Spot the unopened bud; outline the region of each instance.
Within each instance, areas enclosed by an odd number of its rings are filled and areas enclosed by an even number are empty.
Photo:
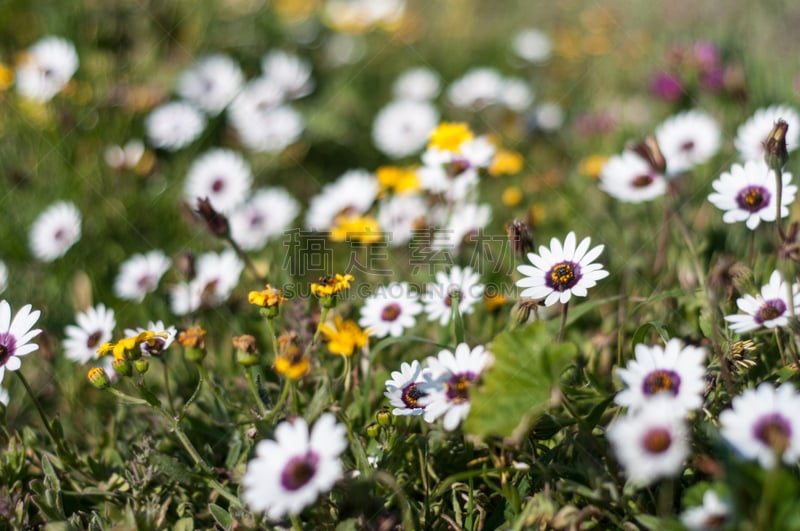
[[[376,413],[376,420],[379,425],[384,427],[389,426],[392,422],[392,416],[387,410],[383,409]]]
[[[514,328],[525,324],[529,322],[532,311],[534,316],[538,318],[538,309],[539,301],[534,299],[520,299],[513,307],[511,311],[511,327]]]
[[[195,211],[205,222],[210,232],[217,237],[224,238],[229,235],[229,223],[227,217],[223,214],[216,211],[211,204],[208,198],[197,198],[197,207]]]
[[[134,361],[134,367],[139,374],[143,374],[147,372],[149,368],[149,362],[146,358],[141,358]]]
[[[96,388],[101,389],[107,389],[110,385],[110,380],[107,374],[104,369],[99,367],[94,368],[90,369],[87,376],[89,380]]]
[[[369,425],[368,425],[366,429],[366,433],[368,437],[373,438],[377,438],[380,433],[380,426],[377,424],[373,423]]]
[[[115,357],[112,363],[112,367],[116,372],[119,376],[124,377],[130,376],[132,372],[132,367],[130,362],[123,356],[121,357]]]
[[[232,338],[232,343],[236,351],[236,362],[245,367],[250,367],[258,364],[259,360],[255,339],[252,335],[243,335]]]
[[[513,222],[506,223],[505,227],[507,232],[508,239],[515,254],[524,259],[528,253],[532,252],[534,247],[533,239],[525,222],[515,219]]]
[[[788,153],[786,141],[786,136],[788,128],[788,123],[782,119],[778,119],[763,144],[765,152],[765,161],[772,170],[780,172],[788,159]]]

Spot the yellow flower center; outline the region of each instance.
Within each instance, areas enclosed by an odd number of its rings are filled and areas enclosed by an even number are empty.
[[[437,148],[444,151],[459,152],[461,144],[474,138],[474,135],[466,123],[461,122],[455,123],[447,122],[443,122],[430,134],[428,148]]]

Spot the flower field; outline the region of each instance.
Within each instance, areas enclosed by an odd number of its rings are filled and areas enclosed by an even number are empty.
[[[800,529],[800,208],[796,205],[800,146],[800,69],[792,35],[800,10],[792,2],[582,2],[363,0],[81,0],[70,3],[10,0],[0,5],[0,200],[5,214],[0,233],[0,529],[89,529],[370,529],[512,530],[535,529]]]

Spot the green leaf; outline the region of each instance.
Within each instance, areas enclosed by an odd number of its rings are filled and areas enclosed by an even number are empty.
[[[231,529],[234,522],[233,518],[225,509],[218,505],[211,503],[213,504],[209,504],[209,510],[216,521],[222,528],[226,530]]]
[[[140,396],[149,403],[152,407],[160,407],[160,402],[157,396],[148,389],[143,386],[138,388]]]
[[[666,323],[659,321],[650,321],[640,326],[633,335],[631,342],[631,350],[635,350],[635,345],[645,342],[648,332],[652,329],[656,331],[665,343],[669,341],[670,336],[666,328]]]
[[[526,327],[500,333],[494,340],[490,349],[496,358],[484,377],[484,384],[471,393],[471,409],[464,425],[465,431],[479,437],[497,435],[505,437],[520,436],[535,418],[549,406],[552,388],[557,386],[562,372],[577,353],[575,345],[564,343],[554,343],[544,324],[538,322]]]
[[[192,517],[186,517],[180,519],[176,521],[172,528],[172,531],[193,531],[195,528],[194,522]],[[224,529],[228,529],[227,527]]]

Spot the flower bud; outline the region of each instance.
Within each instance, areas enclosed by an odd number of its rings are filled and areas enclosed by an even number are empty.
[[[378,425],[384,427],[388,426],[392,423],[393,417],[387,410],[383,409],[376,412],[376,418]]]
[[[641,141],[627,146],[628,149],[634,152],[647,162],[652,169],[659,174],[663,174],[666,170],[666,162],[654,136],[649,135]]]
[[[90,382],[97,388],[102,390],[108,388],[110,385],[110,380],[107,374],[104,369],[99,367],[94,368],[90,369],[87,376]]]
[[[539,301],[534,299],[520,299],[513,307],[511,311],[511,327],[514,328],[525,324],[529,322],[532,311],[534,315],[538,320],[538,309]]]
[[[243,335],[232,338],[232,343],[236,351],[236,362],[245,367],[250,367],[258,364],[259,360],[255,339],[252,335]]]
[[[534,244],[533,239],[529,231],[526,223],[520,220],[516,219],[505,225],[509,241],[512,249],[519,257],[524,259],[528,253],[532,252],[534,248]]]
[[[372,423],[366,427],[366,433],[368,437],[373,438],[377,438],[380,433],[380,426],[374,423]]]
[[[780,172],[788,159],[788,152],[786,142],[786,136],[788,128],[788,123],[782,119],[778,119],[763,144],[765,152],[765,160],[767,164],[772,170]]]
[[[132,371],[132,367],[130,362],[123,356],[121,357],[115,357],[112,362],[112,366],[118,375],[122,377],[126,377],[131,375]]]
[[[205,222],[211,234],[221,238],[227,238],[230,232],[229,223],[227,217],[223,214],[216,211],[211,204],[208,198],[197,198],[197,207],[195,211]]]
[[[147,372],[149,368],[149,362],[146,358],[141,358],[134,361],[134,367],[139,374],[143,374]]]

